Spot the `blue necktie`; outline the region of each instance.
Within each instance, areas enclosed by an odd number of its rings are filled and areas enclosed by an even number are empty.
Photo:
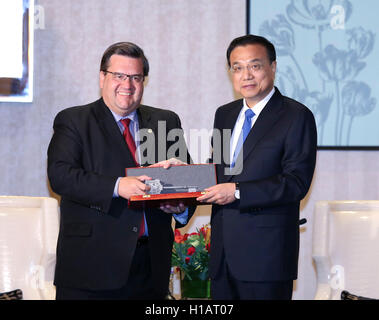
[[[232,164],[231,162],[231,168],[234,168],[236,160],[238,156],[244,142],[251,129],[251,120],[255,115],[255,113],[250,109],[249,109],[245,111],[245,118],[240,136],[239,136],[237,144],[234,152]]]

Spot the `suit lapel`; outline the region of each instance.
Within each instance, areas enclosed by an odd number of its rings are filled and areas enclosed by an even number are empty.
[[[233,105],[232,104],[231,109],[228,115],[225,119],[224,125],[222,127],[225,129],[230,129],[231,131],[231,133],[233,133],[234,127],[240,112],[243,107],[243,100],[241,99],[236,101],[235,101]]]
[[[139,130],[143,129],[149,131],[147,132],[152,132],[157,135],[157,121],[153,121],[152,118],[152,112],[146,106],[142,105],[137,109],[138,120],[139,122]]]
[[[253,127],[249,133],[243,145],[243,152],[239,155],[237,159],[235,168],[233,169],[232,174],[227,176],[227,181],[231,180],[233,176],[233,172],[237,172],[241,173],[243,165],[247,159],[253,151],[259,141],[270,131],[277,121],[281,118],[283,110],[282,105],[282,96],[277,88],[275,88],[275,92],[262,111]],[[241,158],[243,155],[243,161]]]
[[[146,107],[142,105],[137,109],[137,113],[139,124],[139,128],[142,129],[151,129],[151,122],[150,124],[151,117],[151,113],[149,112],[148,111]]]
[[[146,106],[142,105],[138,108],[137,113],[139,122],[140,148],[140,152],[142,160],[141,165],[149,165],[158,162],[158,156],[159,148],[163,146],[165,148],[162,143],[166,143],[166,135],[164,135],[164,141],[159,138],[159,134],[165,134],[166,131],[162,132],[158,132],[158,120],[153,117],[153,112]]]
[[[222,144],[218,147],[213,144],[213,150],[221,150],[219,156],[222,157],[223,161],[221,161],[221,172],[225,172],[229,170],[227,164],[231,163],[230,156],[230,144],[231,138],[234,128],[236,122],[239,114],[243,106],[243,100],[241,99],[232,103],[225,117],[223,117],[223,122],[218,125],[215,129],[222,130],[220,133],[221,137],[222,137],[221,142],[213,141],[213,143],[218,143]],[[219,161],[214,157],[213,161]],[[225,179],[220,178],[220,182]]]

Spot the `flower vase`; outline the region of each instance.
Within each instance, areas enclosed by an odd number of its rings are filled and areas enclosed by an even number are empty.
[[[190,280],[186,278],[181,280],[181,293],[182,299],[190,298],[197,299],[210,299],[210,280],[204,280],[196,279]]]

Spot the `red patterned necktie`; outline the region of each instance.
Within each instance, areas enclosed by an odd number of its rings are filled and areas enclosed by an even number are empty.
[[[136,157],[136,145],[133,137],[130,131],[129,126],[131,119],[127,118],[125,119],[121,119],[121,123],[122,123],[124,127],[123,136],[128,147],[133,157],[136,166],[139,166],[139,164]],[[144,214],[143,214],[139,236],[140,238],[145,232],[145,223]]]
[[[128,147],[133,157],[134,161],[137,167],[139,165],[137,160],[136,157],[136,145],[133,137],[130,131],[129,126],[131,119],[127,118],[128,119],[121,119],[121,121],[124,127],[123,136]]]

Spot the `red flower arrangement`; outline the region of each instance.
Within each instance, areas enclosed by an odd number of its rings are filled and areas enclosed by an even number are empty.
[[[182,235],[178,229],[175,230],[175,238],[172,255],[172,266],[177,266],[184,275],[184,279],[193,280],[193,279],[206,280],[208,279],[208,269],[210,246],[210,225],[205,225],[193,233]]]

